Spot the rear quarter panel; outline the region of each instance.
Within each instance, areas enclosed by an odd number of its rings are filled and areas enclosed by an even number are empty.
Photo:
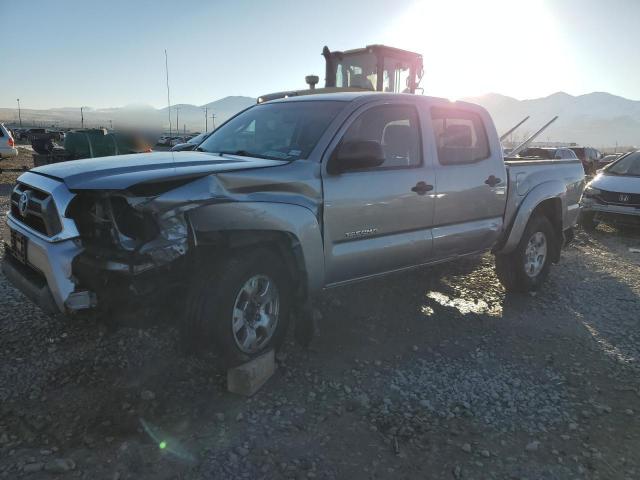
[[[580,160],[518,161],[506,160],[509,182],[507,207],[505,215],[505,224],[507,228],[500,252],[507,253],[513,250],[519,241],[533,210],[543,201],[552,198],[558,198],[562,206],[562,229],[565,230],[574,226],[577,220],[579,212],[579,201],[585,184],[584,173]]]

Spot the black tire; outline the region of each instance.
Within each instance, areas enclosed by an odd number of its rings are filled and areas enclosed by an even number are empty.
[[[203,353],[209,350],[216,349],[222,353],[229,365],[242,363],[271,349],[278,349],[284,340],[288,326],[292,302],[292,283],[288,272],[281,258],[268,248],[260,248],[250,251],[240,251],[199,275],[190,290],[188,297],[187,313],[181,328],[182,346],[188,353]],[[267,278],[274,282],[279,303],[275,328],[269,339],[255,351],[243,351],[237,342],[232,327],[235,303],[247,281],[257,276]]]
[[[578,223],[584,230],[589,231],[594,231],[597,227],[599,222],[595,221],[595,213],[591,212],[581,212],[579,216]]]
[[[554,252],[559,248],[557,236],[550,221],[545,215],[536,214],[529,221],[524,231],[521,239],[514,251],[508,254],[496,254],[496,271],[498,278],[507,292],[518,292],[522,293],[537,290],[543,283],[548,275]],[[542,268],[534,275],[527,273],[525,266],[526,253],[530,241],[536,233],[543,233],[546,243],[546,254]]]

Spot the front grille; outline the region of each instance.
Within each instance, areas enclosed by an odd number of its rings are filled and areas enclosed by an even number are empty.
[[[21,183],[17,183],[11,195],[11,213],[14,219],[20,222],[34,230],[50,237],[60,233],[62,227],[55,203],[51,195],[45,192],[36,189],[26,184]]]
[[[601,191],[598,197],[603,203],[615,205],[626,206],[640,207],[640,194],[635,194],[615,192],[605,191]]]

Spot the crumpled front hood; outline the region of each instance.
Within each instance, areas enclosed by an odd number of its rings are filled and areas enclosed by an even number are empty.
[[[636,194],[640,194],[640,177],[615,175],[598,174],[589,184],[589,186],[602,190],[614,192]]]
[[[187,152],[156,152],[67,161],[35,168],[30,171],[62,180],[70,190],[123,190],[142,183],[150,183],[191,177],[196,178],[215,173],[277,166],[286,164],[286,161],[260,159],[236,156],[222,156],[205,152],[191,151]]]

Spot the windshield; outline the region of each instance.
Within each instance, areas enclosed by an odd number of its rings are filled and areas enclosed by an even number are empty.
[[[233,154],[278,160],[292,160],[307,158],[319,139],[335,116],[345,107],[345,102],[333,101],[301,101],[299,102],[271,103],[261,104],[246,110],[217,129],[199,146],[198,150],[217,153]]]
[[[621,158],[608,166],[605,170],[606,174],[637,176],[640,176],[640,151],[631,153]]]

